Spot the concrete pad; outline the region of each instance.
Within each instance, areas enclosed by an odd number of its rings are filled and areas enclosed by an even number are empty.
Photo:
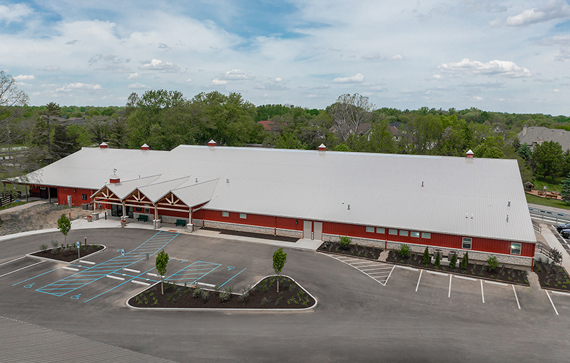
[[[541,224],[541,233],[549,245],[554,248],[561,252],[562,256],[562,265],[566,270],[566,271],[570,272],[570,256],[565,248],[561,244],[550,229],[547,224]]]

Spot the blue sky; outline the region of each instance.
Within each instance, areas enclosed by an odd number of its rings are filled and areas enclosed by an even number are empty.
[[[244,98],[257,105],[269,103],[293,104],[311,108],[324,108],[346,93],[359,93],[368,97],[376,106],[415,109],[423,106],[447,109],[453,107],[460,109],[472,107],[492,111],[526,113],[570,114],[570,5],[565,0],[527,1],[459,0],[450,2],[434,1],[362,1],[312,0],[278,1],[266,0],[244,1],[105,1],[64,0],[54,1],[0,1],[0,68],[16,78],[19,88],[27,92],[34,106],[54,102],[63,105],[124,105],[131,92],[143,93],[150,89],[179,90],[189,99],[202,91],[241,92]]]

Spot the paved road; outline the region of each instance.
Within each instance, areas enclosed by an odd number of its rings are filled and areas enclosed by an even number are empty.
[[[113,279],[104,279],[85,288],[76,300],[65,294],[59,297],[39,292],[15,283],[50,270],[55,264],[47,261],[0,278],[0,315],[160,358],[181,362],[204,360],[227,362],[273,361],[288,362],[311,361],[388,361],[392,362],[449,361],[479,362],[484,361],[519,362],[533,361],[554,362],[566,361],[570,342],[565,332],[570,321],[570,296],[547,294],[541,289],[497,285],[397,268],[390,277],[385,287],[351,266],[321,254],[284,248],[289,259],[283,272],[295,278],[319,300],[319,307],[311,313],[238,313],[134,311],[125,307],[125,298],[143,287],[123,285],[86,303],[86,299],[113,286]],[[171,256],[189,261],[174,260],[174,269],[197,260],[219,263],[221,272],[230,266],[247,269],[234,280],[237,288],[253,283],[262,276],[272,272],[271,259],[275,247],[220,239],[179,235],[166,249]],[[72,231],[68,240],[82,239],[85,234],[91,243],[102,242],[110,248],[91,260],[98,262],[115,257],[117,248],[133,249],[154,235],[153,231],[112,229]],[[0,243],[0,264],[21,256],[57,235],[31,236]],[[201,281],[209,282],[227,277],[213,273]],[[49,273],[36,279],[48,283]],[[7,266],[11,263],[0,265],[0,276]],[[60,269],[55,272],[64,277],[65,271]],[[140,270],[146,262],[141,261],[136,269]]]

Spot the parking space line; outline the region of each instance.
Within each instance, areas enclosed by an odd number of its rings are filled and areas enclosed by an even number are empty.
[[[413,271],[419,271],[417,270],[419,269],[406,266],[396,265],[394,266],[402,269],[405,269]]]
[[[493,284],[503,286],[508,286],[508,284],[499,282],[491,281],[487,281],[486,279],[485,283]]]
[[[561,292],[557,291],[552,291],[553,294],[562,295],[570,296],[570,293]]]
[[[127,268],[123,268],[123,270],[131,272],[140,273],[140,271],[138,270],[131,269]]]
[[[2,263],[1,265],[0,263],[0,266],[11,263],[12,262],[25,258],[27,256],[23,256],[18,258]]]
[[[559,315],[559,313],[558,313],[556,308],[548,292],[548,290],[545,290],[546,293],[549,299],[556,314],[557,315]]]
[[[455,278],[458,278],[471,281],[477,281],[477,279],[469,277],[462,276],[458,275],[454,275]]]
[[[93,265],[97,263],[89,261],[81,260],[80,259],[79,263],[83,263]]]
[[[360,262],[357,262],[351,263],[356,266],[357,265],[365,264],[369,264],[370,266],[371,262],[369,261],[363,261],[357,260]],[[374,264],[374,262],[371,263]]]
[[[426,272],[431,274],[443,276],[447,276],[448,274],[440,272],[433,271],[427,270],[426,271]]]
[[[420,282],[423,271],[424,270],[420,270],[420,272],[417,284],[415,291],[417,292],[419,287]]]
[[[483,280],[480,280],[481,286],[482,299],[482,303],[485,303],[484,298],[483,282]]]
[[[220,285],[219,289],[220,288],[223,287],[223,286],[236,277],[244,271],[247,269],[245,268],[231,278],[224,283],[225,284]]]
[[[123,278],[110,275],[106,275],[106,277],[113,279],[122,280],[126,280]]]
[[[2,275],[0,275],[0,278],[11,274],[27,268],[37,265],[46,261],[41,261],[36,263],[35,263],[31,265],[23,267],[19,269],[6,273]]]
[[[121,286],[130,281],[133,281],[134,279],[135,278],[131,278],[110,289],[107,290],[89,299],[84,301],[84,303],[86,303],[115,289]],[[142,278],[141,276],[148,272],[149,271],[155,268],[155,267],[152,268],[136,276],[138,278]],[[159,281],[155,281],[153,282],[157,282]],[[106,276],[109,277],[111,276]]]
[[[151,285],[149,283],[133,280],[130,281],[133,283],[144,285],[149,286]]]
[[[147,275],[155,277],[159,277],[159,275],[157,274],[151,273],[147,273]]]
[[[65,266],[61,268],[64,269],[72,271],[79,271],[79,269],[75,268],[68,267]]]
[[[396,265],[395,264],[392,268],[392,269],[389,274],[385,281],[386,282],[382,285],[385,286],[386,286],[388,281],[391,276],[392,273],[395,268]]]
[[[46,272],[39,275],[37,275],[31,278],[24,280],[12,285],[13,286],[15,286],[27,281],[34,279],[38,277],[54,271],[59,270],[59,268],[57,268]]]
[[[450,298],[451,286],[452,279],[453,275],[451,273],[449,276],[450,279],[449,280],[448,298]]]
[[[514,285],[510,285],[512,286],[515,297],[519,311],[521,309],[517,294],[515,288],[515,286]]]
[[[360,270],[365,271],[367,272],[369,271],[382,270],[387,270],[392,268],[390,267],[378,267],[374,268],[362,269]]]

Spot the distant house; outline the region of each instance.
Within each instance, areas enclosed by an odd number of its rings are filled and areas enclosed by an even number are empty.
[[[532,148],[537,145],[540,145],[544,142],[551,141],[558,142],[561,146],[563,151],[566,151],[570,149],[570,132],[562,129],[551,129],[544,127],[528,127],[524,126],[522,131],[517,135],[521,145],[525,143]]]
[[[265,131],[278,131],[278,123],[275,122],[271,120],[266,120],[262,121],[259,121],[258,124],[261,124],[264,128]]]

